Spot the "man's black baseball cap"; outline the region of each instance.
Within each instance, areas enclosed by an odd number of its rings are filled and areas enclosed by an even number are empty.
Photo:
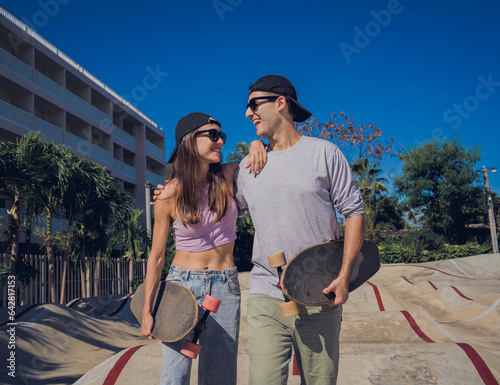
[[[176,145],[171,155],[168,160],[168,164],[172,162],[174,158],[178,148],[182,140],[187,134],[196,129],[204,125],[214,123],[219,125],[221,124],[215,121],[216,120],[211,119],[209,115],[199,112],[193,112],[181,118],[178,122],[176,126],[175,133]]]
[[[301,122],[306,120],[313,114],[300,104],[298,103],[295,89],[291,82],[285,77],[277,75],[268,75],[260,78],[249,87],[250,93],[257,91],[268,92],[285,96],[289,100],[292,107],[293,115],[293,120],[297,122]]]

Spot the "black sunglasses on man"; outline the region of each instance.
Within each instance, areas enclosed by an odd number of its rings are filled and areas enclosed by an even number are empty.
[[[255,97],[251,99],[248,103],[246,107],[247,109],[249,108],[254,112],[256,112],[257,109],[260,104],[265,104],[263,103],[258,104],[257,105],[256,100],[264,100],[271,101],[276,99],[280,97],[281,96],[262,96],[260,97]]]

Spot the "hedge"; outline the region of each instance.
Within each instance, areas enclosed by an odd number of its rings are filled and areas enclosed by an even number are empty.
[[[444,244],[436,250],[418,250],[414,248],[395,243],[390,243],[384,242],[379,245],[381,263],[401,263],[403,255],[405,263],[417,263],[435,261],[458,258],[476,255],[491,253],[492,249],[491,245],[485,245],[474,242],[472,242],[462,245],[452,245]]]

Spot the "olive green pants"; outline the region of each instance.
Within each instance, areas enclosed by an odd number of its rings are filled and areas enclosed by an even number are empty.
[[[249,385],[269,385],[287,384],[289,363],[292,356],[292,345],[294,349],[303,385],[322,384],[336,384],[339,358],[339,338],[342,314],[342,305],[331,308],[327,306],[313,307],[307,307],[299,306],[300,314],[293,317],[283,318],[280,307],[281,300],[268,296],[257,294],[250,294],[248,302],[248,310],[247,321],[250,370]]]

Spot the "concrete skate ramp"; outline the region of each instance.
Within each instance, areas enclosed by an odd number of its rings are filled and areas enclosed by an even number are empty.
[[[351,294],[351,300],[344,306],[344,319],[341,337],[341,363],[339,377],[339,384],[498,384],[500,377],[500,254],[495,254],[413,265],[384,265],[374,277],[358,291]]]
[[[353,293],[344,308],[341,342],[341,356],[338,383],[342,385],[379,384],[498,384],[500,380],[500,255],[484,255],[431,263],[384,265],[375,276]],[[158,382],[163,361],[160,343],[139,336],[138,324],[130,313],[127,297],[121,297],[80,300],[69,307],[54,305],[43,305],[30,310],[17,321],[16,333],[17,355],[17,374],[29,376],[29,381],[13,383],[48,384],[76,383],[80,385],[143,384],[154,384]],[[248,273],[241,273],[240,280],[242,291],[242,316],[238,367],[238,384],[247,384],[248,372],[248,354],[246,336],[246,303],[248,296]],[[289,384],[299,384],[300,380],[290,364]],[[8,344],[7,333],[0,335],[0,347]],[[193,363],[192,383],[196,383],[196,359]],[[0,379],[8,378],[3,365],[0,369]],[[5,324],[1,331],[8,330]]]
[[[74,382],[97,365],[126,348],[137,344],[140,334],[135,319],[128,308],[129,299],[125,296],[113,296],[78,300],[66,305],[46,304],[16,310],[18,317],[15,321],[5,325],[7,318],[5,311],[0,314],[2,322],[0,340],[2,362],[6,362],[9,342],[12,334],[14,335],[15,353],[15,378],[9,377],[6,365],[0,365],[0,384],[69,384]],[[146,339],[142,343],[147,344],[152,342]]]

